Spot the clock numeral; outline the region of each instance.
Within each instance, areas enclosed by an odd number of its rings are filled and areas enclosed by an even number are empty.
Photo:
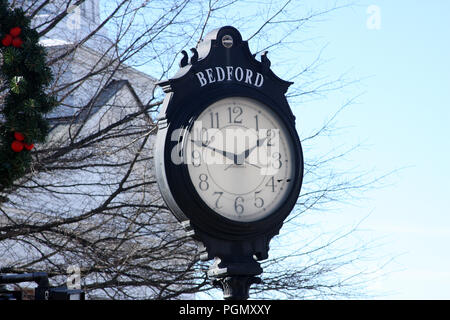
[[[218,195],[218,196],[215,202],[215,208],[220,209],[223,207],[221,206],[219,206],[219,201],[221,198],[223,194],[223,192],[214,192],[213,195]]]
[[[199,177],[200,183],[199,181],[199,186],[200,190],[204,191],[208,190],[209,186],[208,180],[208,176],[205,174],[200,174]]]
[[[201,154],[198,150],[194,150],[193,152],[192,150],[192,165],[195,167],[199,167],[201,165],[201,161],[202,159]]]
[[[274,161],[272,163],[272,167],[276,169],[280,169],[282,167],[281,154],[278,152],[276,152],[272,154],[272,157]]]
[[[211,112],[210,114],[211,124],[211,128],[219,128],[219,113],[217,112],[215,113]]]
[[[243,198],[239,196],[235,199],[234,206],[235,212],[238,214],[242,214],[244,211],[244,205],[243,207],[244,198]]]
[[[275,193],[275,182],[274,177],[273,175],[265,185],[266,186],[270,187],[273,193],[274,191]]]
[[[255,125],[256,131],[259,131],[259,128],[258,115],[256,115],[254,116],[255,120]]]
[[[267,135],[267,146],[274,146],[273,141],[272,143],[272,139],[275,137],[276,133],[275,130],[271,129],[268,129],[266,133]]]
[[[229,123],[237,123],[241,124],[242,122],[242,120],[238,120],[239,117],[242,116],[243,111],[241,107],[237,107],[237,106],[232,109],[231,107],[228,108],[229,116]],[[232,114],[236,114],[233,120],[232,119]]]
[[[194,139],[196,142],[200,142],[205,145],[208,145],[211,141],[209,140],[209,136],[208,129],[206,128],[195,128],[195,132]],[[213,137],[210,139],[213,140]]]
[[[262,192],[262,190],[255,192],[254,197],[255,195],[254,203],[255,207],[260,208],[262,208],[264,205],[264,199],[260,197],[257,197],[258,194]]]

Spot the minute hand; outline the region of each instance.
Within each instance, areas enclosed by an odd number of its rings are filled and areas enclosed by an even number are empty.
[[[251,152],[256,148],[262,145],[267,138],[267,137],[263,138],[262,138],[257,141],[256,145],[244,151],[237,155],[238,158],[241,159],[243,158],[243,160],[247,159]]]

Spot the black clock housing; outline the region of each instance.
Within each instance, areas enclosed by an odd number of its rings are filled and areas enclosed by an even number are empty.
[[[285,219],[293,209],[298,199],[303,177],[303,156],[300,142],[295,126],[295,118],[284,95],[292,83],[282,80],[271,71],[266,52],[261,55],[261,62],[255,59],[238,30],[229,25],[209,32],[203,41],[193,51],[190,58],[184,50],[179,70],[174,77],[158,83],[166,94],[158,119],[158,128],[155,157],[156,177],[162,196],[168,207],[191,235],[205,245],[204,259],[219,258],[223,261],[230,261],[237,263],[254,259],[260,260],[268,258],[269,240],[278,233]],[[227,97],[242,97],[254,99],[270,107],[281,119],[287,128],[294,146],[295,171],[293,185],[285,202],[272,214],[260,220],[249,222],[232,221],[216,213],[204,203],[193,186],[185,163],[175,164],[171,159],[172,151],[177,149],[182,157],[183,144],[186,140],[186,134],[202,111],[214,102]]]

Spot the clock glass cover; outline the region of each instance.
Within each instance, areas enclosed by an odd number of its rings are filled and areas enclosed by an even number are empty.
[[[203,110],[197,118],[186,136],[183,153],[191,181],[196,191],[204,203],[217,214],[234,221],[249,222],[262,219],[272,214],[284,203],[292,188],[295,171],[294,147],[291,136],[283,122],[273,110],[264,104],[250,98],[238,97],[233,97],[220,100],[212,104]]]

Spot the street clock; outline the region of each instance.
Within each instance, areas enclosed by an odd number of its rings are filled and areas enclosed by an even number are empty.
[[[190,58],[184,50],[179,70],[173,78],[158,83],[166,94],[158,119],[158,130],[155,157],[156,178],[163,198],[171,211],[183,225],[190,235],[204,244],[204,252],[201,258],[205,260],[216,259],[207,274],[224,289],[224,297],[234,299],[247,298],[249,286],[259,280],[256,276],[263,272],[257,261],[267,259],[270,239],[278,233],[285,219],[293,209],[299,196],[303,174],[303,159],[301,145],[295,127],[295,119],[284,94],[292,83],[278,78],[270,69],[270,62],[265,52],[261,56],[261,61],[256,60],[238,30],[228,25],[208,33],[203,41],[194,49]]]

